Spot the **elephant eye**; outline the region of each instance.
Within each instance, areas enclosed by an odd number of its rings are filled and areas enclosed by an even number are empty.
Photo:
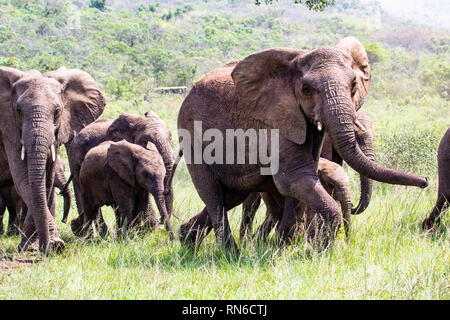
[[[311,96],[313,91],[312,88],[305,84],[303,84],[302,89],[302,94],[306,96]]]
[[[355,78],[352,82],[351,87],[351,91],[353,96],[356,92],[356,89],[357,83]]]
[[[60,108],[56,108],[54,113],[54,117],[55,119],[59,118],[59,117],[61,114],[61,110]]]

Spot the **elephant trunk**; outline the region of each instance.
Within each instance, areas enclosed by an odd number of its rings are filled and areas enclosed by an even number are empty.
[[[53,144],[54,140],[53,132],[49,132],[48,128],[53,128],[53,123],[47,123],[50,121],[39,121],[39,115],[34,115],[33,120],[24,126],[23,132],[27,132],[22,141],[22,158],[27,161],[28,171],[28,182],[30,189],[30,204],[29,209],[36,228],[39,239],[39,249],[44,253],[48,252],[52,234],[56,231],[56,226],[48,208],[47,187],[47,172],[46,167],[49,154],[50,152],[54,158],[55,149]]]
[[[324,100],[321,117],[324,121],[326,129],[330,136],[336,149],[350,167],[365,177],[378,181],[393,184],[415,186],[425,188],[428,184],[427,178],[418,175],[410,174],[380,166],[366,156],[361,150],[355,138],[355,110],[346,88],[332,87],[334,88],[326,88],[326,96]]]
[[[352,215],[356,215],[360,214],[366,210],[370,202],[373,188],[373,181],[366,176],[360,175],[360,199],[356,207],[352,208],[351,211]],[[373,143],[373,134],[372,136],[366,132],[361,135],[357,135],[357,141],[359,146],[361,150],[371,161],[375,161],[375,157]],[[366,123],[366,130],[373,130],[370,123]]]
[[[30,209],[32,217],[36,227],[39,239],[39,247],[42,252],[47,252],[50,239],[49,220],[50,213],[48,209],[46,189],[46,167],[48,147],[44,146],[30,145],[26,147],[27,153],[28,173],[28,177],[31,194],[31,204]]]

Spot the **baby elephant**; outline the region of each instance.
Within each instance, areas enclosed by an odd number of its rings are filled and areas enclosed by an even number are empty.
[[[424,230],[431,230],[435,229],[439,226],[441,217],[444,212],[450,201],[450,129],[449,127],[441,140],[438,149],[438,194],[436,202],[434,207],[428,218],[424,220],[422,225]]]
[[[296,213],[296,220],[294,228],[291,229],[293,233],[302,232],[309,229],[310,224],[315,222],[313,218],[316,215],[302,203],[291,199],[284,198],[280,195],[276,195],[265,192],[258,194],[259,193],[250,194],[243,203],[242,218],[240,233],[241,239],[245,238],[251,229],[252,222],[257,211],[262,197],[266,205],[266,219],[258,229],[257,234],[258,238],[265,239],[271,231],[281,219],[284,210],[294,210]],[[352,207],[350,193],[350,184],[348,176],[342,167],[338,164],[321,157],[318,166],[318,176],[322,185],[330,193],[340,206],[346,234],[349,234],[351,219],[351,209]]]
[[[174,236],[167,208],[166,197],[164,193],[164,179],[166,172],[163,160],[155,145],[149,142],[146,149],[138,145],[123,140],[119,142],[107,141],[91,149],[86,155],[81,165],[80,176],[81,201],[84,215],[72,221],[72,230],[77,235],[86,235],[91,224],[98,214],[98,209],[104,205],[114,206],[116,214],[117,226],[122,234],[142,221],[142,217],[146,216],[150,201],[149,193],[153,195],[167,232],[173,241]]]

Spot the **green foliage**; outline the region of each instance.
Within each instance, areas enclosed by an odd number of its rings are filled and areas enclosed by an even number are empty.
[[[380,62],[389,56],[386,50],[378,43],[376,43],[364,42],[363,44],[366,51],[368,55],[370,64]]]
[[[443,134],[442,130],[435,128],[431,128],[423,130],[412,128],[409,130],[399,130],[399,132],[378,134],[376,147],[379,152],[376,153],[377,158],[377,162],[381,163],[390,168],[394,168],[408,172],[415,172],[421,174],[436,175],[437,157],[436,151]]]

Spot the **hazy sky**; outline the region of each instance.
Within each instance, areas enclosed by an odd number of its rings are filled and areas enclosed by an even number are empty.
[[[382,4],[383,8],[393,15],[413,19],[417,22],[450,29],[450,0],[377,0]]]

